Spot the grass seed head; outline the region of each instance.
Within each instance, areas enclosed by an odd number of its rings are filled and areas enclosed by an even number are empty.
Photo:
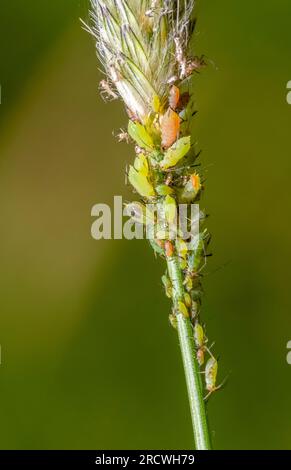
[[[107,77],[107,81],[118,94],[123,100],[131,118],[144,122],[152,109],[153,103],[157,103],[157,96],[160,103],[167,102],[172,80],[176,81],[183,77],[179,75],[189,48],[189,43],[193,30],[192,14],[195,0],[91,0],[91,25],[86,27],[93,35],[96,40],[97,53],[104,67]]]

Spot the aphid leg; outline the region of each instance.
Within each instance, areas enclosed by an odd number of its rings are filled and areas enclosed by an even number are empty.
[[[212,389],[209,392],[204,398],[204,401],[207,401],[213,393],[214,393],[222,389],[225,385],[228,379],[228,377],[226,377],[220,385],[216,386]]]
[[[214,357],[211,351],[212,348],[214,347],[215,343],[214,341],[209,347],[206,347],[206,349],[209,355],[214,359]]]

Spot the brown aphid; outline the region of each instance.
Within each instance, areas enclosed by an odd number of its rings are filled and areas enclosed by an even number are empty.
[[[186,52],[183,47],[181,38],[178,34],[174,39],[175,45],[176,50],[175,55],[176,60],[179,66],[179,71],[180,79],[186,79],[190,77],[194,72],[198,72],[207,65],[203,55],[201,57],[197,56],[190,58],[187,57]]]
[[[169,97],[169,104],[170,108],[174,111],[177,109],[180,99],[180,91],[178,87],[174,85],[173,85],[170,90]]]
[[[165,150],[169,148],[175,143],[179,136],[181,120],[178,114],[170,108],[169,108],[165,114],[161,118],[160,127],[161,125],[162,146]]]
[[[192,72],[197,72],[197,73],[202,69],[206,67],[207,65],[206,60],[205,62],[204,57],[203,55],[200,57],[196,56],[192,58],[187,61],[186,70],[186,76],[190,76],[194,73]]]

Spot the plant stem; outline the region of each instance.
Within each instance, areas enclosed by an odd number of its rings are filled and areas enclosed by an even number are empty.
[[[192,421],[196,450],[210,450],[211,446],[205,405],[203,397],[203,392],[200,369],[197,361],[193,335],[193,329],[189,318],[184,317],[181,313],[177,313],[177,327],[182,356],[186,380]],[[174,292],[173,299],[175,307],[179,301],[183,302],[185,293],[183,283],[182,274],[177,257],[174,256],[167,259],[168,269]]]

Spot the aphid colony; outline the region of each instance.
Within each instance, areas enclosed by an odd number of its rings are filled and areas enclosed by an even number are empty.
[[[128,176],[129,181],[144,203],[149,203],[153,205],[162,205],[164,213],[164,225],[159,226],[157,220],[154,224],[156,231],[151,241],[151,245],[159,256],[170,258],[177,255],[183,275],[184,293],[184,301],[179,301],[170,316],[170,322],[175,327],[177,313],[190,318],[193,326],[193,336],[198,363],[205,378],[205,385],[207,392],[207,398],[220,387],[216,385],[218,363],[208,347],[208,341],[204,329],[199,320],[203,290],[201,280],[208,255],[208,248],[211,238],[206,228],[203,227],[206,217],[201,211],[199,215],[201,230],[193,242],[193,246],[189,245],[189,240],[184,240],[178,229],[173,240],[167,230],[177,215],[178,205],[182,203],[188,205],[199,201],[203,188],[203,183],[200,175],[195,171],[197,156],[191,145],[191,136],[183,135],[189,121],[189,117],[193,115],[193,103],[188,92],[181,93],[177,85],[172,85],[169,90],[168,103],[161,104],[157,96],[153,100],[153,113],[149,116],[146,124],[130,120],[127,132],[121,130],[118,139],[127,141],[131,140],[135,143],[136,157],[134,163],[129,169]],[[167,297],[173,299],[173,288],[169,277],[166,272],[162,278]],[[148,221],[144,215],[142,222],[146,225]],[[144,204],[142,214],[146,213]]]
[[[201,174],[197,170],[200,165],[197,162],[199,156],[196,152],[191,140],[191,123],[195,114],[191,85],[188,79],[206,65],[204,58],[189,57],[184,47],[183,35],[176,31],[174,39],[173,59],[176,65],[175,72],[167,83],[167,95],[160,96],[153,92],[149,113],[141,118],[127,107],[129,122],[127,131],[121,130],[117,137],[119,141],[134,142],[136,157],[128,172],[128,180],[141,199],[141,221],[145,226],[149,223],[145,205],[158,206],[163,215],[162,221],[157,219],[154,212],[150,218],[154,228],[150,242],[156,254],[167,259],[177,258],[183,278],[183,291],[178,300],[167,271],[162,279],[167,297],[172,298],[174,307],[169,320],[175,328],[178,314],[191,319],[196,356],[201,372],[205,377],[205,387],[207,391],[207,397],[220,388],[216,384],[218,364],[210,349],[206,335],[200,320],[200,314],[203,290],[201,281],[203,268],[209,255],[208,250],[211,237],[204,225],[206,217],[201,210],[199,216],[200,230],[195,239],[186,240],[183,232],[178,226],[173,233],[172,226],[179,213],[179,208],[182,203],[189,209],[191,205],[198,203],[204,188],[204,181]],[[101,81],[100,88],[103,95],[115,100],[117,94],[108,81]],[[151,19],[159,2],[153,1],[151,7],[146,13],[147,19]],[[116,85],[119,79],[118,75],[114,78],[111,73],[112,84]],[[191,229],[187,226],[187,231]]]

